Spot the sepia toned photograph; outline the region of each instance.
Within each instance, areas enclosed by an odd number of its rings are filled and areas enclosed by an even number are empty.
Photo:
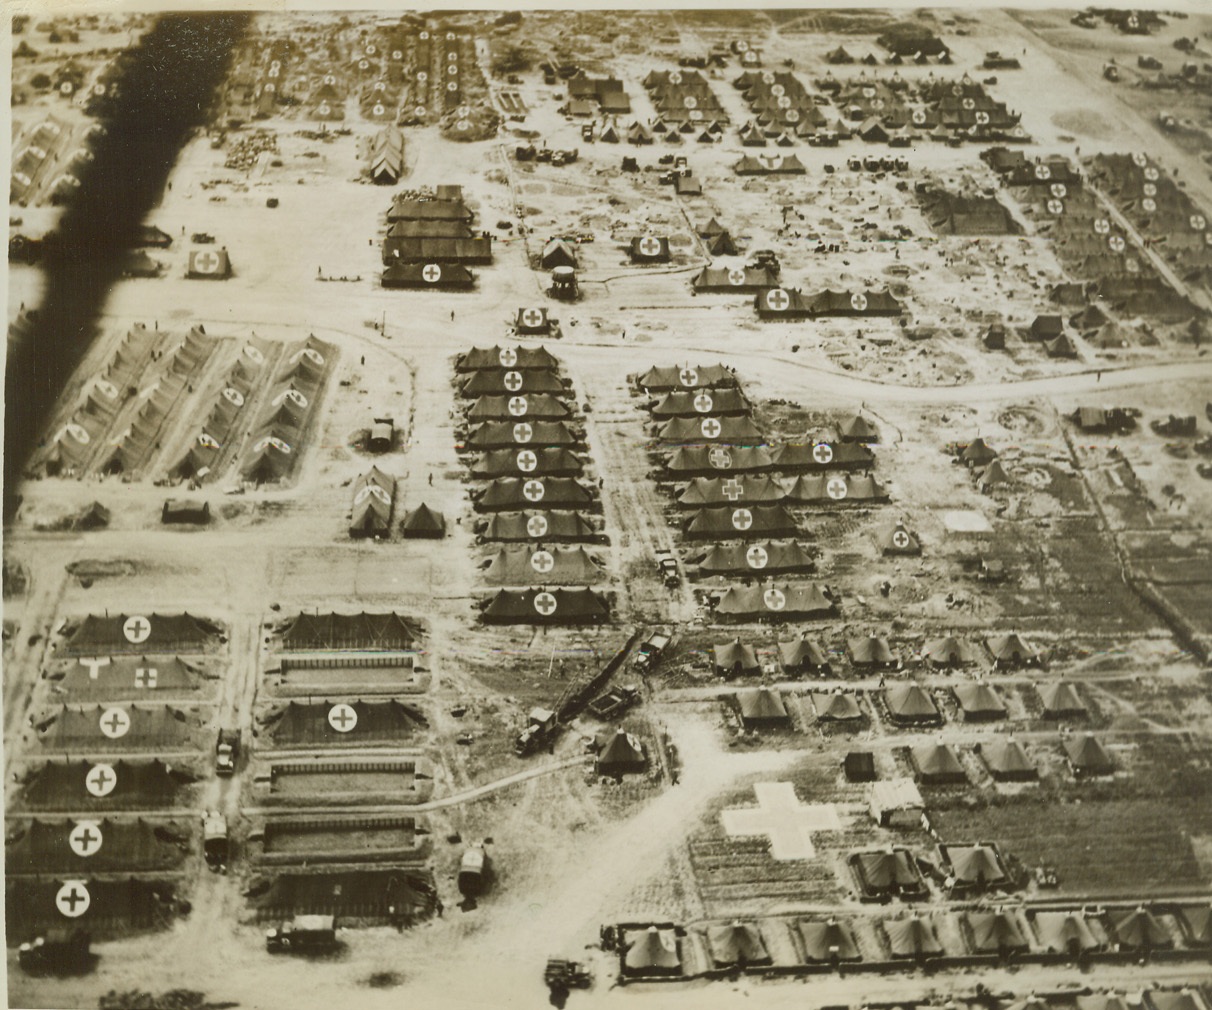
[[[1131,7],[580,5],[412,8],[285,2],[5,4],[10,180],[3,458],[4,924],[8,1007],[71,1010],[593,1010],[1212,1010],[1212,7],[1200,0]]]

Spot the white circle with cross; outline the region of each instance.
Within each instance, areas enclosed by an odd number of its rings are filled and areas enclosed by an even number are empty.
[[[104,763],[99,763],[92,766],[86,774],[85,779],[85,786],[88,793],[96,798],[103,798],[113,792],[116,787],[117,781],[116,772],[111,765]]]
[[[536,515],[528,519],[526,524],[527,532],[530,537],[538,539],[544,537],[548,531],[548,521],[544,516]]]
[[[1204,231],[1207,227],[1207,222],[1205,217],[1200,214],[1194,214],[1189,219],[1189,224],[1192,230],[1197,231]]]
[[[528,402],[526,396],[513,396],[508,400],[507,409],[511,415],[517,417],[525,416],[528,409]]]
[[[1036,178],[1041,181],[1046,181],[1051,178],[1051,172],[1049,166],[1045,164],[1039,164],[1035,166],[1034,174]]]
[[[365,59],[361,59],[358,64],[359,69],[364,71],[368,69],[370,65],[369,61]]]
[[[724,482],[721,487],[721,494],[731,502],[735,502],[744,495],[744,489],[743,485],[737,478],[733,477]]]
[[[716,446],[709,450],[708,457],[709,464],[716,470],[725,470],[730,469],[733,465],[733,459],[729,450],[725,448]]]
[[[776,83],[770,87],[770,93],[776,97],[781,97],[785,95],[786,90],[784,85]]]
[[[1058,199],[1048,199],[1046,206],[1047,210],[1052,214],[1056,216],[1062,215],[1064,211],[1064,202]]]
[[[447,68],[447,75],[453,77],[458,75],[459,71],[457,64],[450,64]]]
[[[700,429],[703,437],[711,439],[718,438],[722,432],[722,426],[719,420],[713,417],[703,418],[700,424]]]
[[[1142,209],[1148,213],[1152,213],[1156,211],[1157,205],[1154,199],[1146,197],[1141,202]]]
[[[435,283],[440,280],[442,273],[441,268],[438,264],[430,263],[423,268],[421,274],[424,281],[431,284]]]
[[[558,604],[555,596],[549,592],[543,591],[536,594],[533,600],[533,605],[536,611],[544,617],[549,616],[556,611]]]
[[[251,360],[259,364],[264,363],[264,356],[258,347],[250,344],[243,347],[243,354]]]
[[[102,734],[110,739],[118,739],[126,735],[131,727],[131,719],[129,713],[120,708],[112,707],[104,710],[99,720],[99,724]]]
[[[773,311],[780,312],[784,311],[789,307],[790,301],[790,297],[786,291],[781,288],[775,288],[766,293],[765,300],[766,306]]]
[[[763,569],[768,565],[769,557],[767,550],[759,545],[753,545],[746,551],[746,560],[749,566],[754,569]]]
[[[224,398],[237,407],[242,407],[245,401],[243,396],[237,389],[230,387],[226,387],[222,392]]]
[[[418,36],[421,41],[428,41],[430,37],[430,33],[427,31],[421,31]]]
[[[826,485],[826,493],[831,499],[838,500],[846,499],[848,492],[848,488],[846,480],[841,477],[834,477],[829,479]]]
[[[530,328],[536,328],[542,326],[545,321],[545,314],[542,309],[532,308],[528,308],[522,312],[522,320],[525,325]]]
[[[1147,183],[1142,184],[1142,192],[1145,197],[1155,197],[1157,194],[1157,186],[1153,183]]]
[[[327,720],[331,728],[340,733],[349,733],[357,726],[358,718],[356,710],[350,705],[346,703],[337,703],[330,708],[327,716]]]
[[[696,109],[698,104],[696,97],[687,95],[683,100],[683,104],[686,109]]]
[[[1160,173],[1155,167],[1149,166],[1144,169],[1143,172],[1144,178],[1150,182],[1156,182],[1160,177]]]
[[[746,274],[744,270],[740,268],[733,268],[728,271],[727,278],[730,284],[734,286],[738,286],[743,285],[746,281]]]
[[[403,54],[401,50],[393,50],[391,55],[393,60],[400,60],[403,58]]]
[[[866,311],[868,305],[868,301],[865,294],[860,292],[852,294],[850,301],[852,309],[857,312],[862,312]]]
[[[638,248],[641,254],[648,257],[655,257],[661,252],[661,245],[659,240],[651,236],[645,236],[639,243]]]
[[[1102,218],[1098,218],[1094,220],[1093,225],[1094,230],[1097,234],[1104,235],[1109,234],[1111,225],[1108,219]]]
[[[779,109],[785,110],[790,109],[793,100],[788,96],[782,95],[777,98],[776,104]]]
[[[377,116],[381,116],[385,114],[386,110],[384,106],[380,103],[376,103],[372,110],[373,115]]]
[[[103,843],[103,839],[100,827],[97,822],[89,821],[80,821],[75,824],[68,836],[68,843],[71,850],[78,857],[87,858],[99,851]]]
[[[446,87],[449,92],[454,93],[459,90],[459,84],[455,81],[448,82]]]
[[[57,892],[55,900],[56,907],[63,916],[70,918],[76,918],[85,914],[90,906],[91,898],[84,880],[73,880],[64,882]]]
[[[1108,242],[1109,247],[1113,252],[1122,253],[1125,248],[1125,243],[1123,237],[1118,235],[1112,235]]]
[[[365,49],[366,55],[375,55],[377,50],[373,44],[368,44]]]
[[[528,473],[532,472],[537,468],[538,462],[536,453],[531,450],[523,450],[517,453],[516,462],[518,469],[522,472]]]
[[[1064,199],[1067,195],[1067,187],[1062,183],[1053,183],[1049,190],[1052,196],[1058,199]]]
[[[749,47],[747,42],[743,40],[735,42],[735,48],[738,53],[744,53],[748,51]]]
[[[202,432],[198,436],[197,440],[199,444],[206,448],[214,450],[218,450],[220,446],[219,442],[212,436],[206,432]]]
[[[781,590],[774,588],[770,588],[765,591],[763,595],[763,602],[768,610],[777,611],[781,611],[785,609],[787,600],[785,595]]]
[[[990,124],[990,117],[988,113],[984,111],[977,111],[974,116],[977,125],[983,126]]]
[[[140,644],[146,641],[150,636],[152,628],[149,619],[141,615],[131,615],[125,619],[122,626],[123,636],[130,644]]]
[[[699,379],[697,371],[693,368],[689,367],[685,367],[679,373],[679,381],[685,387],[692,387],[697,386]]]
[[[524,382],[522,374],[518,371],[507,371],[503,378],[503,384],[506,390],[515,393],[522,389]]]
[[[910,545],[910,538],[907,532],[902,529],[897,529],[892,536],[892,544],[899,549],[907,549]]]
[[[501,367],[510,368],[517,364],[518,358],[517,349],[510,347],[499,349],[498,358]]]
[[[465,119],[460,119],[456,121],[456,128],[460,131],[465,131],[469,130],[471,125],[469,121]]]
[[[525,482],[522,489],[523,496],[528,500],[532,502],[539,502],[544,498],[545,492],[545,487],[542,481],[537,479],[532,479]]]
[[[1144,168],[1148,163],[1147,156],[1141,152],[1137,152],[1132,155],[1132,160],[1137,167]]]
[[[549,551],[543,550],[538,550],[532,555],[530,561],[531,566],[534,571],[541,574],[547,574],[554,568],[555,562],[553,555]]]
[[[708,413],[712,410],[714,405],[712,396],[707,391],[701,391],[695,395],[693,402],[693,406],[696,412],[704,414]]]
[[[416,74],[418,83],[425,83],[428,78],[428,73],[424,71],[420,71]]]
[[[731,518],[732,527],[739,531],[746,531],[752,527],[754,521],[752,512],[748,509],[744,508],[738,508],[733,511]]]
[[[88,444],[91,440],[89,434],[82,426],[76,423],[68,423],[63,430],[74,439],[82,444]]]
[[[682,83],[682,74],[678,71],[673,71],[669,74],[668,79],[669,83],[676,85]]]
[[[785,113],[784,118],[785,121],[793,124],[798,122],[800,118],[800,114],[799,111],[793,108],[788,108]]]
[[[116,399],[118,395],[118,390],[112,383],[104,379],[100,379],[95,383],[95,387],[106,396],[111,399]]]
[[[221,258],[217,253],[211,250],[194,253],[194,272],[206,274],[216,273],[220,267]]]
[[[530,442],[533,436],[533,428],[529,423],[521,422],[513,425],[512,432],[515,443],[520,443],[524,444]]]
[[[329,115],[331,112],[331,108],[326,102],[322,102],[318,109],[320,115],[325,116]]]
[[[300,353],[317,366],[322,366],[326,363],[322,354],[314,348],[306,348]]]
[[[457,118],[464,119],[469,118],[471,111],[470,107],[467,105],[462,105],[457,108],[456,114]]]
[[[815,462],[821,465],[827,465],[832,462],[834,455],[832,448],[828,443],[817,443],[812,450],[812,455]]]
[[[915,124],[920,125],[925,124],[927,117],[924,110],[919,109],[912,111],[911,118]]]

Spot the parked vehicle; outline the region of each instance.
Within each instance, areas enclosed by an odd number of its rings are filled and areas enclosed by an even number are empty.
[[[229,730],[219,729],[216,751],[216,773],[221,776],[229,776],[234,774],[239,755],[241,736],[241,730]]]
[[[268,952],[309,951],[325,951],[334,949],[337,943],[334,915],[303,915],[296,917],[266,931],[266,946]]]

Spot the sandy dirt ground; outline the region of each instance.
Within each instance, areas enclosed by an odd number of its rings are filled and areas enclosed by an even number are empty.
[[[349,104],[348,134],[318,141],[303,111],[257,124],[276,132],[278,153],[245,172],[223,168],[226,152],[199,135],[186,144],[151,222],[173,237],[162,278],[126,280],[111,292],[90,357],[64,394],[52,432],[66,420],[98,367],[135,322],[180,334],[199,323],[230,353],[252,338],[284,345],[314,335],[337,348],[301,462],[287,486],[239,489],[236,460],[199,490],[216,517],[206,531],[159,526],[168,470],[208,411],[218,374],[183,398],[172,435],[137,476],[30,479],[5,541],[5,562],[26,576],[24,591],[5,598],[5,766],[10,777],[38,750],[28,718],[44,704],[48,636],[63,620],[91,613],[188,610],[229,629],[208,726],[249,726],[265,705],[266,624],[301,610],[394,610],[424,619],[431,681],[419,701],[431,724],[420,746],[433,768],[433,797],[423,803],[445,915],[412,929],[347,930],[341,954],[318,960],[269,957],[240,891],[248,872],[190,871],[192,912],[162,932],[98,944],[98,970],[80,979],[30,979],[8,958],[11,1006],[87,1007],[110,989],[194,988],[247,1008],[399,1005],[541,1007],[546,956],[586,958],[599,980],[571,1006],[848,1005],[970,992],[975,982],[1017,993],[1079,983],[1128,988],[1212,979],[1206,964],[1008,970],[786,980],[612,986],[618,960],[594,948],[602,923],[710,919],[859,908],[837,868],[850,848],[896,839],[861,815],[865,794],[837,780],[839,758],[859,743],[876,752],[884,774],[907,769],[902,749],[940,736],[894,728],[876,704],[880,678],[847,668],[813,686],[864,690],[865,726],[855,735],[820,730],[801,681],[781,685],[792,695],[797,731],[740,744],[704,655],[712,643],[738,636],[769,653],[776,639],[807,630],[840,656],[846,635],[884,633],[911,652],[926,636],[1021,631],[1054,658],[1049,668],[997,680],[1011,714],[992,730],[949,719],[940,735],[960,748],[985,805],[1026,790],[992,786],[970,747],[1010,728],[1044,761],[1047,802],[1083,799],[1057,756],[1058,732],[1040,721],[1035,686],[1059,673],[1081,684],[1122,766],[1104,799],[1142,805],[1152,788],[1176,788],[1160,738],[1182,737],[1184,761],[1208,760],[1208,674],[1122,578],[1126,567],[1146,570],[1207,644],[1212,482],[1197,477],[1189,438],[1175,451],[1147,422],[1194,413],[1204,436],[1212,365],[1177,327],[1154,326],[1155,340],[1107,352],[1077,337],[1078,358],[1061,362],[1012,337],[1008,353],[987,352],[979,340],[990,320],[1026,327],[1065,274],[1047,239],[1033,233],[977,239],[935,236],[913,197],[914,183],[928,180],[959,189],[996,186],[975,145],[889,151],[852,140],[835,149],[796,146],[808,175],[792,180],[738,179],[736,126],[749,118],[731,64],[710,82],[734,123],[713,148],[586,144],[534,69],[515,87],[530,110],[523,125],[554,148],[580,148],[575,166],[521,165],[512,158],[516,134],[457,145],[432,126],[406,129],[406,189],[457,182],[495,245],[472,294],[384,291],[379,247],[393,191],[360,179],[359,144],[376,129]],[[823,580],[842,594],[842,616],[810,627],[714,626],[693,582],[668,591],[654,572],[653,551],[687,549],[650,467],[646,415],[630,378],[651,365],[721,363],[733,367],[766,430],[792,439],[860,410],[880,427],[875,475],[891,489],[891,503],[853,511],[801,510]],[[485,595],[466,470],[457,453],[453,355],[507,341],[518,308],[541,303],[560,319],[563,339],[547,342],[578,392],[594,474],[603,478],[604,563],[615,619],[602,629],[484,628],[474,608]],[[1022,114],[1030,155],[1144,151],[1212,210],[1212,180],[1196,151],[1161,134],[1126,94],[1101,80],[1104,52],[1160,52],[1173,36],[1212,29],[1207,19],[1175,24],[1135,48],[1104,25],[1094,38],[1052,13],[1034,18],[991,12],[946,35],[956,66],[898,68],[906,79],[972,75],[989,49],[1021,57],[1023,70],[1000,72],[992,93]],[[552,703],[570,682],[601,665],[639,624],[676,628],[684,640],[630,723],[654,747],[666,731],[681,755],[678,785],[662,772],[614,787],[595,780],[584,743],[601,725],[579,719],[551,754],[518,760],[509,746],[530,705]],[[703,876],[701,854],[722,836],[717,812],[751,794],[753,782],[791,780],[806,801],[838,802],[847,828],[784,894],[731,899]],[[743,35],[773,67],[789,57],[806,84],[825,74],[824,54],[838,45],[877,50],[872,36],[774,30],[764,17],[724,29],[694,18],[626,16],[613,46],[544,18],[534,21],[536,47],[567,46],[592,70],[621,77],[640,120],[654,115],[641,79],[687,52]],[[936,329],[929,341],[910,341],[892,319],[759,323],[750,298],[691,294],[690,279],[710,260],[696,231],[713,216],[744,240],[742,252],[775,249],[789,287],[903,290],[909,325]],[[441,541],[350,541],[350,482],[374,464],[397,479],[395,520],[422,501],[446,514],[450,535]],[[1156,851],[1188,860],[1177,892],[1207,896],[1212,876],[1212,824],[1197,810],[1178,812]],[[578,304],[553,303],[531,261],[549,235],[585,231]],[[500,883],[472,912],[457,908],[455,831],[465,839],[492,836]],[[979,435],[998,448],[1014,480],[1009,490],[985,495],[945,449]],[[225,810],[235,823],[263,815],[248,770],[229,780],[205,779],[191,803]],[[1143,416],[1134,434],[1080,435],[1063,416],[1085,405],[1136,407]],[[680,199],[651,172],[620,173],[624,154],[650,167],[666,152],[686,154],[705,195]],[[234,276],[220,283],[185,278],[193,232],[208,232],[230,253]],[[631,266],[623,246],[646,230],[669,236],[675,259],[667,268]],[[876,534],[900,518],[923,539],[923,557],[894,559],[876,549]],[[373,416],[395,418],[399,444],[374,457],[353,444]],[[50,528],[96,499],[113,512],[109,529],[86,534]],[[850,155],[904,154],[910,172],[878,178],[844,168]],[[9,320],[39,297],[38,272],[10,270]],[[40,98],[21,108],[14,130],[28,129],[46,109],[79,126],[84,115]],[[940,695],[973,675],[912,666],[907,672]],[[1009,585],[983,585],[971,572],[978,555],[1006,560]],[[759,890],[773,862],[760,850],[731,883]],[[27,235],[53,226],[51,208],[19,208]],[[967,830],[961,797],[927,793]],[[954,512],[978,516],[988,535],[956,532]],[[1166,889],[1151,879],[1119,888],[1144,898]],[[838,77],[886,74],[889,68],[836,67]],[[649,43],[657,20],[682,41]],[[781,235],[785,205],[801,216]]]

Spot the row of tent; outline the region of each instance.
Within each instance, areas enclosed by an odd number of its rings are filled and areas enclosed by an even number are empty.
[[[791,919],[736,920],[697,928],[708,958],[707,970],[761,968],[773,964],[771,949],[793,949],[803,964],[824,964],[868,960],[937,958],[953,951],[940,938],[940,921],[953,916],[956,924],[942,935],[962,936],[964,945],[956,954],[1024,954],[1033,949],[1050,953],[1087,953],[1104,948],[1083,912],[1066,910],[1025,912],[998,908],[978,908],[927,917],[915,912],[899,917],[879,917],[876,933],[881,948],[871,951],[855,920],[835,916]],[[620,965],[623,976],[683,976],[692,958],[688,931],[670,925],[620,928]],[[1151,909],[1140,906],[1112,910],[1099,917],[1099,931],[1120,949],[1132,951],[1169,949],[1176,945],[1171,931]],[[1172,913],[1179,935],[1193,948],[1208,943],[1208,905],[1183,905]],[[1178,991],[1155,990],[1142,993],[1144,1010],[1207,1010],[1207,1004],[1190,989]],[[912,861],[904,849],[891,853],[861,853],[877,876],[908,877]],[[1135,1004],[1115,993],[1087,993],[1076,997],[1077,1010],[1126,1010]],[[1002,1002],[1003,1010],[1052,1010],[1049,1001],[1033,996],[1027,1000]]]
[[[786,483],[768,475],[742,475],[734,478],[712,477],[696,477],[677,493],[676,504],[683,508],[736,507],[740,505],[777,503],[838,505],[848,503],[870,503],[886,501],[888,497],[886,490],[872,475],[844,473],[828,477],[823,474],[801,475]]]
[[[705,124],[713,122],[727,125],[729,118],[727,113],[705,77],[698,70],[675,70],[671,71],[652,71],[644,78],[643,85],[648,91],[655,110],[660,118],[670,124]]]
[[[950,637],[928,640],[916,655],[931,666],[962,665],[961,658],[977,662],[989,658],[996,668],[1019,667],[1038,664],[1041,659],[1040,653],[1015,633],[988,636],[979,645]],[[827,648],[816,638],[802,636],[798,638],[778,641],[779,664],[788,674],[829,673],[837,664],[838,652]],[[894,669],[905,665],[900,653],[883,636],[848,636],[844,643],[844,654],[852,666]],[[717,673],[726,677],[756,675],[762,670],[756,647],[735,639],[713,646],[713,665]]]
[[[754,307],[761,320],[795,320],[843,316],[866,317],[901,315],[903,309],[899,301],[888,291],[833,291],[828,289],[812,294],[806,294],[797,289],[777,287],[755,294]]]
[[[382,247],[383,272],[380,280],[384,288],[447,290],[469,290],[474,286],[475,276],[468,267],[493,262],[492,236],[485,232],[477,234],[470,228],[475,214],[465,205],[461,185],[440,185],[431,197],[420,197],[411,193],[400,194],[393,201],[387,215],[388,227]]]

